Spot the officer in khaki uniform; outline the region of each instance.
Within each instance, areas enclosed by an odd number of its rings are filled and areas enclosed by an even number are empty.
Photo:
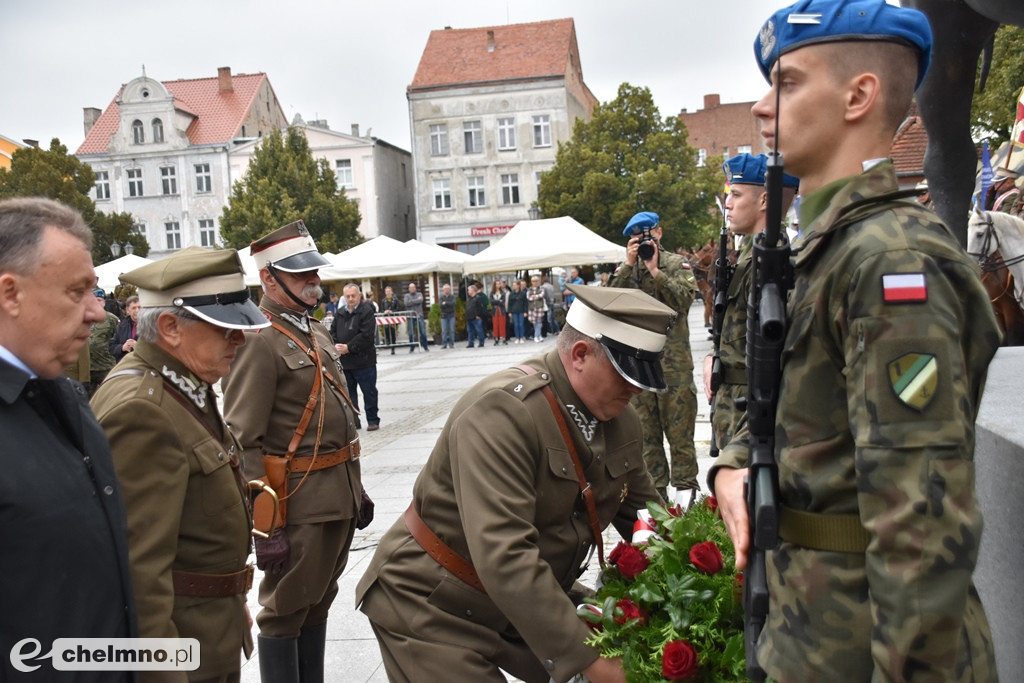
[[[362,493],[356,415],[345,391],[336,348],[325,326],[307,314],[323,296],[317,269],[327,264],[301,220],[274,231],[251,244],[251,254],[258,264],[264,295],[259,305],[273,327],[249,334],[229,375],[222,381],[226,419],[242,444],[245,472],[250,479],[265,476],[264,455],[287,459],[286,528],[277,530],[267,542],[256,538],[257,565],[266,572],[260,586],[258,655],[263,683],[321,682],[328,612],[338,590],[337,581],[346,564],[359,512]],[[311,397],[316,404],[307,412]]]
[[[200,668],[193,672],[141,671],[140,681],[239,681],[240,651],[248,657],[253,649],[245,601],[254,570],[246,563],[250,547],[249,495],[241,475],[240,448],[219,414],[211,385],[224,376],[244,338],[244,331],[268,326],[266,319],[248,298],[240,260],[234,250],[209,250],[193,247],[120,276],[123,282],[137,286],[140,299],[139,340],[134,353],[128,354],[114,367],[91,401],[92,407],[110,442],[127,514],[132,582],[139,616],[139,636],[146,638],[196,638],[200,644]]]
[[[500,668],[525,681],[564,681],[582,671],[591,682],[626,680],[619,660],[602,659],[585,642],[588,632],[568,595],[594,548],[594,532],[612,524],[629,539],[638,509],[659,498],[641,457],[642,437],[639,419],[628,401],[642,390],[665,387],[659,359],[675,312],[638,290],[571,286],[575,300],[553,351],[484,379],[459,399],[414,487],[412,505],[382,538],[371,564],[357,586],[355,599],[374,626],[390,681],[506,681]],[[593,516],[586,500],[592,496]]]
[[[729,228],[734,235],[742,238],[740,253],[729,280],[719,346],[720,372],[720,385],[713,396],[711,389],[713,361],[713,354],[709,353],[704,359],[703,374],[705,395],[709,401],[714,401],[712,427],[718,448],[724,447],[746,421],[746,399],[747,393],[746,360],[747,305],[750,289],[753,236],[763,231],[765,226],[766,193],[764,188],[767,158],[764,154],[753,156],[745,153],[734,156],[722,164],[730,190],[725,203]],[[786,212],[798,185],[798,179],[788,174],[784,174],[784,194],[782,213]]]
[[[900,191],[890,153],[892,140],[928,67],[932,34],[923,13],[876,0],[803,0],[770,16],[755,40],[755,55],[772,88],[752,109],[772,145],[785,156],[787,170],[800,178],[802,237],[796,249],[794,283],[788,300],[775,438],[780,510],[779,545],[766,554],[769,613],[757,644],[757,659],[769,677],[782,683],[817,681],[997,681],[990,631],[972,579],[983,526],[974,487],[975,422],[987,369],[1000,337],[977,269],[936,215]],[[747,434],[743,429],[723,451],[708,477],[737,551],[737,567],[745,566],[750,534],[743,484],[748,456]]]
[[[667,385],[664,391],[642,393],[633,401],[643,426],[644,440],[644,459],[660,494],[667,499],[667,487],[670,483],[676,490],[675,502],[686,506],[692,501],[699,487],[694,434],[697,406],[687,316],[697,291],[696,281],[688,263],[681,256],[661,250],[660,240],[662,235],[658,213],[640,212],[632,217],[623,231],[623,235],[629,237],[626,260],[619,267],[610,282],[611,287],[636,287],[670,307],[677,313],[678,319],[669,336],[662,364]],[[653,255],[647,259],[640,258],[638,252],[641,239],[646,232],[654,240],[644,243],[653,247]],[[666,458],[664,443],[667,437],[671,458]]]

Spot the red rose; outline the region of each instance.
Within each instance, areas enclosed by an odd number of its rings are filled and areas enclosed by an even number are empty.
[[[689,556],[690,560],[697,569],[705,574],[712,575],[720,571],[723,566],[723,559],[720,551],[716,544],[712,541],[706,541],[695,545],[690,549]]]
[[[641,625],[646,624],[647,620],[647,614],[628,598],[622,598],[616,604],[617,610],[622,610],[622,615],[615,618],[615,622],[619,624],[624,624],[632,620],[639,620]]]
[[[694,679],[698,672],[698,655],[692,645],[684,641],[671,641],[665,645],[663,652],[662,674],[665,679],[672,681]]]
[[[708,496],[706,499],[707,507],[713,512],[717,511],[719,506],[716,498],[712,496]]]
[[[684,511],[681,505],[677,504],[666,508],[667,513],[672,517],[678,518],[683,517]]]
[[[649,560],[642,550],[624,542],[620,542],[610,554],[608,558],[609,562],[616,566],[621,574],[628,579],[632,579],[645,570],[649,565]]]

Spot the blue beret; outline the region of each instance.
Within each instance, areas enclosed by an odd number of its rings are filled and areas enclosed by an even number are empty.
[[[659,222],[659,215],[653,212],[639,212],[631,218],[624,229],[622,234],[627,237],[639,234],[647,229],[651,229],[657,226]]]
[[[93,290],[93,295],[96,297],[105,297],[105,293],[103,289],[98,287]]]
[[[918,50],[919,62],[917,86],[921,84],[929,66],[932,44],[932,34],[929,22],[923,13],[915,9],[893,6],[882,0],[802,0],[775,13],[765,22],[754,42],[755,54],[764,77],[771,83],[770,71],[779,55],[812,44],[846,41],[864,41],[871,40],[903,43]]]
[[[755,156],[744,152],[729,159],[723,163],[723,170],[730,184],[740,184],[765,185],[767,162],[767,157],[763,154]],[[799,187],[799,179],[789,174],[783,173],[783,187],[794,188]]]

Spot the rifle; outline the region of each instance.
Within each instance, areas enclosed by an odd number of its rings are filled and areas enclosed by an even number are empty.
[[[713,357],[710,387],[712,394],[710,401],[710,410],[709,419],[712,425],[710,449],[710,457],[718,457],[720,450],[713,428],[717,392],[722,382],[722,373],[720,351],[722,330],[724,322],[728,291],[733,274],[733,268],[728,259],[728,242],[729,236],[727,224],[727,215],[720,201],[718,203],[723,215],[723,224],[720,232],[719,247],[719,255],[716,261],[715,290],[712,321]]]
[[[747,311],[747,353],[746,358],[748,385],[747,416],[750,452],[746,492],[751,529],[747,568],[744,576],[745,646],[748,678],[755,681],[765,681],[766,674],[757,663],[756,644],[767,617],[769,600],[766,576],[766,552],[778,545],[778,471],[774,453],[776,412],[781,374],[781,356],[786,330],[786,299],[793,280],[790,245],[782,227],[783,163],[778,151],[778,98],[776,104],[776,150],[770,154],[766,172],[766,229],[755,238],[753,247],[752,282]]]

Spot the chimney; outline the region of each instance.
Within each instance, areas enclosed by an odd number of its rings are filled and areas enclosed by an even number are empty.
[[[351,135],[355,137],[359,137],[360,135],[359,125],[360,124],[356,123],[355,124],[351,124]]]
[[[495,48],[494,31],[489,29],[487,32],[487,52],[493,52]]]
[[[704,96],[704,110],[716,108],[720,105],[720,94],[708,94]]]
[[[92,107],[85,107],[83,110],[83,123],[85,136],[87,137],[91,129],[102,113],[100,109]]]
[[[233,92],[232,76],[230,67],[218,67],[218,92],[221,94],[229,93]]]

